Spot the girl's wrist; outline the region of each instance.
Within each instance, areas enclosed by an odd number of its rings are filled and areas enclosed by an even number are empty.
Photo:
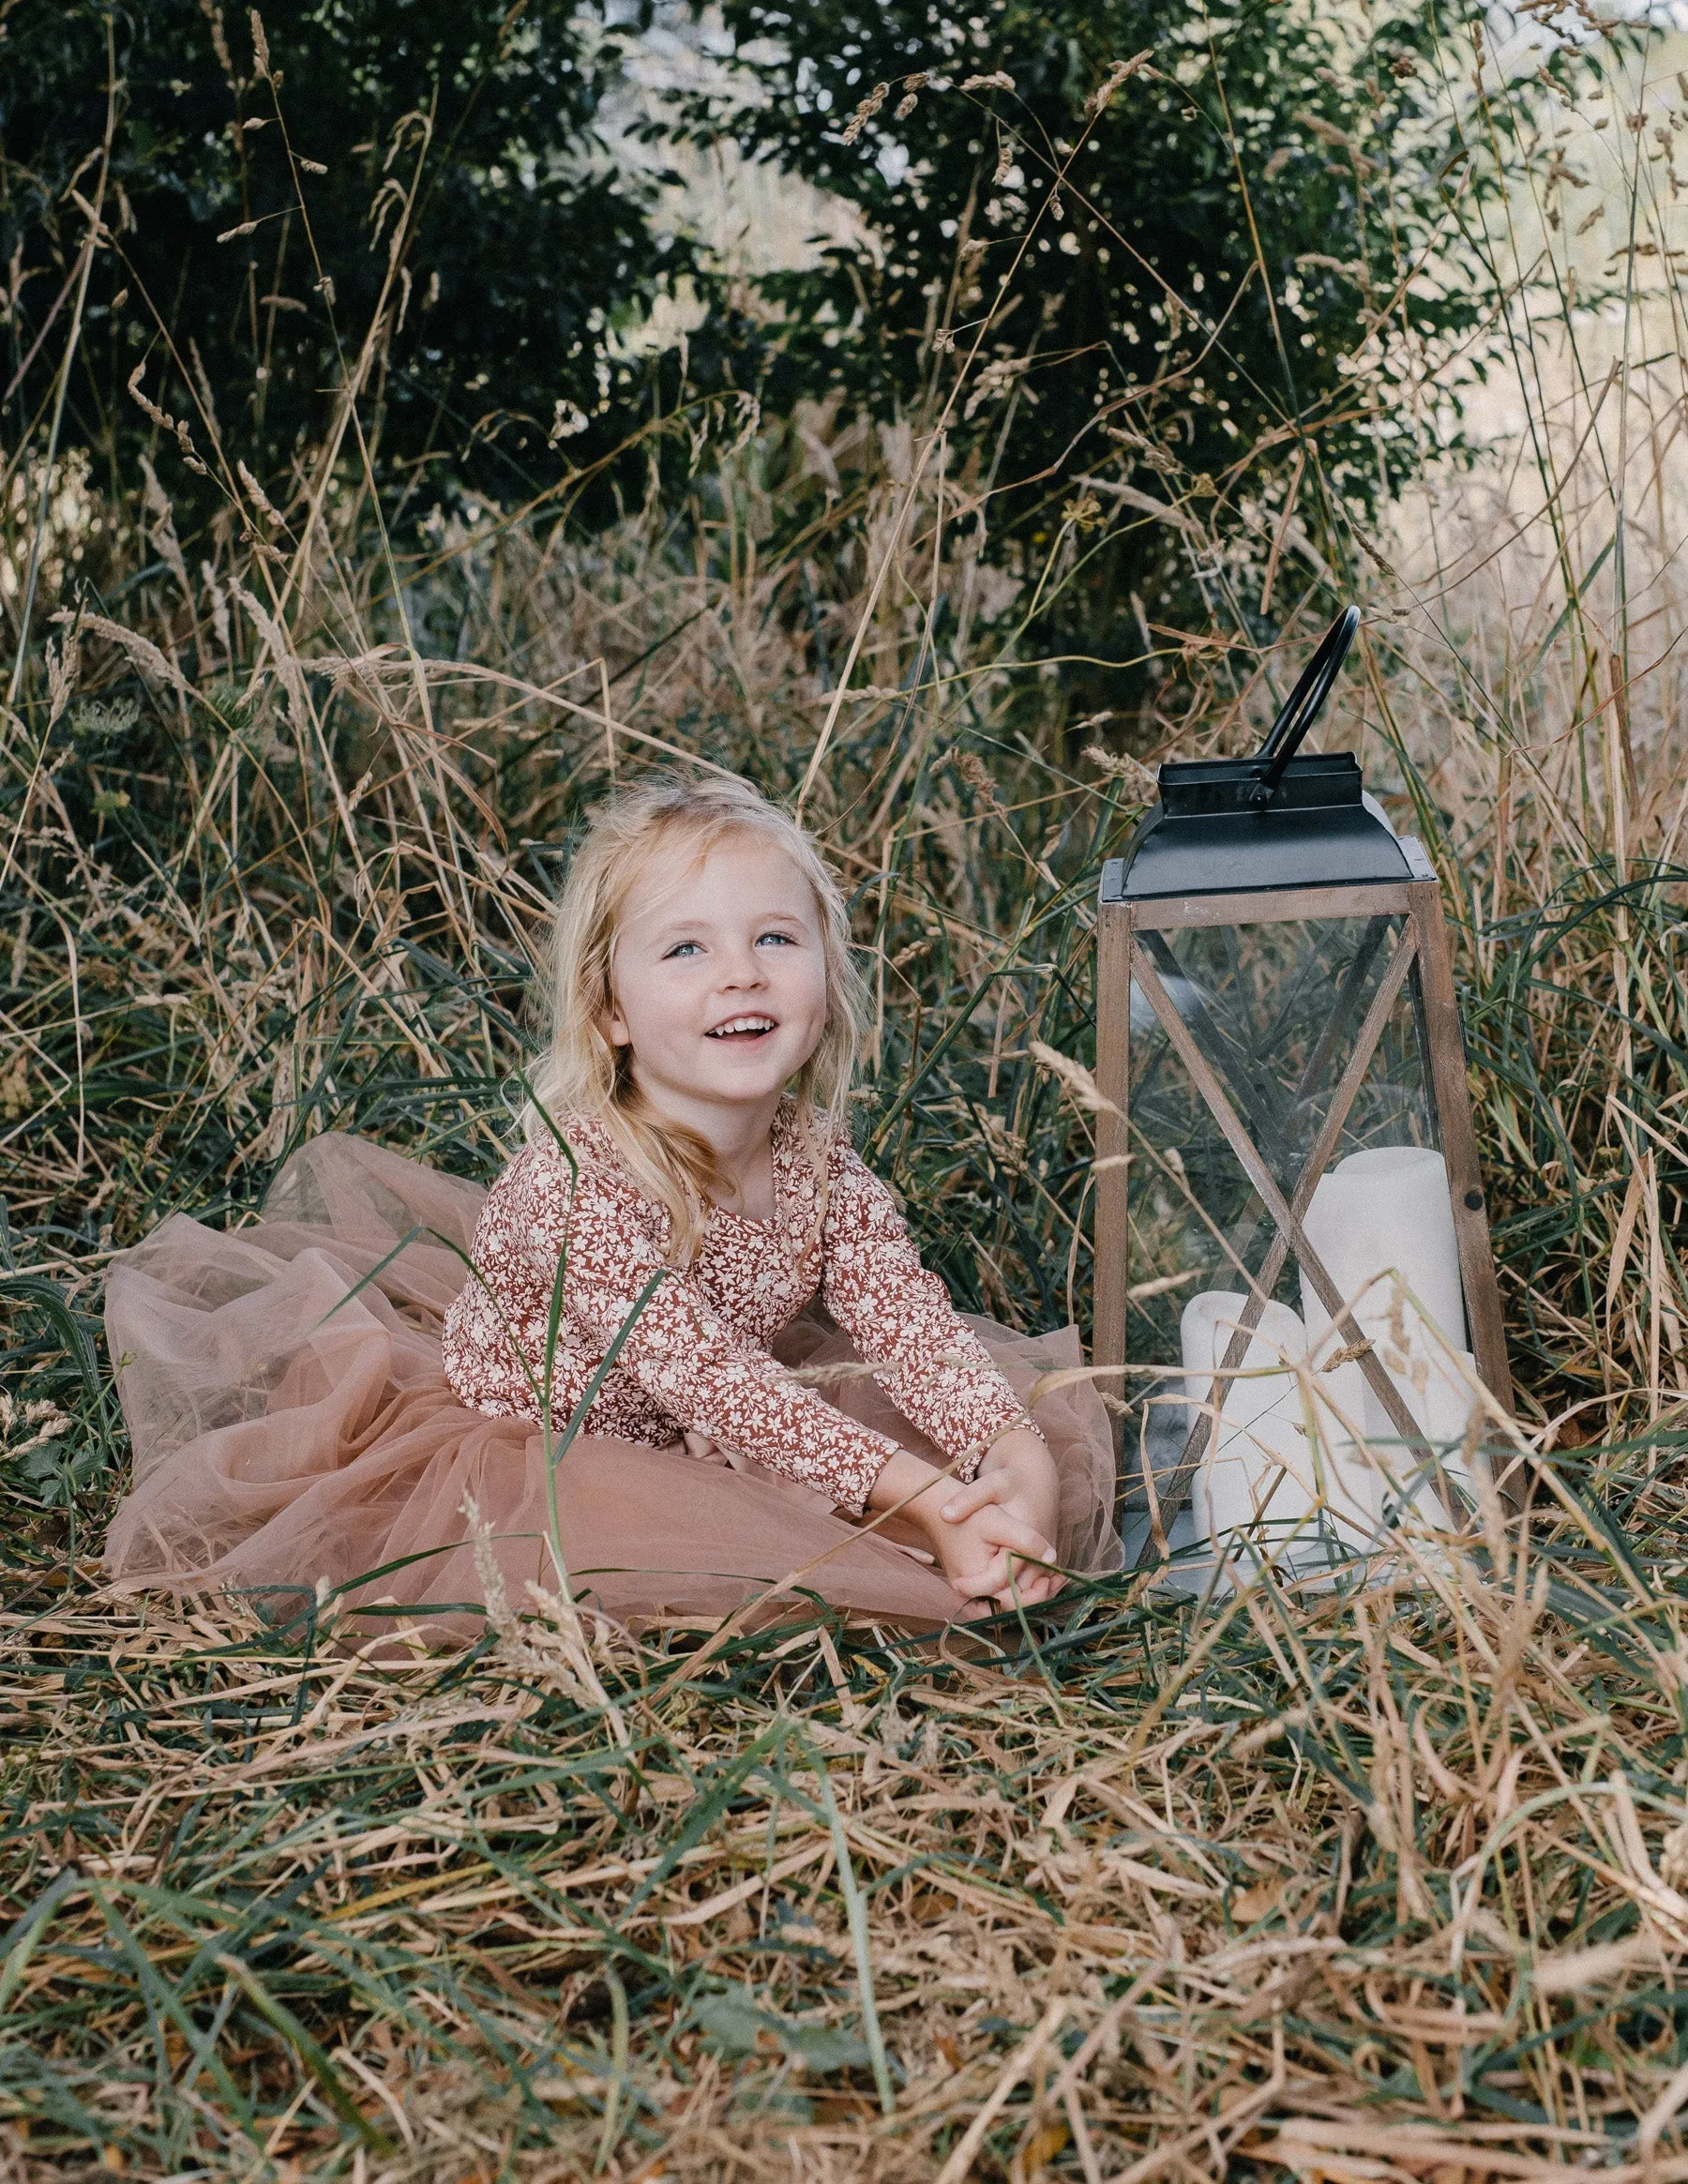
[[[1032,1427],[1023,1423],[1007,1428],[990,1444],[980,1464],[980,1472],[1011,1467],[1029,1458],[1034,1461],[1047,1455],[1047,1447],[1041,1435]]]
[[[942,1505],[956,1484],[952,1479],[909,1451],[896,1451],[876,1476],[867,1497],[868,1511],[878,1513],[900,1508],[901,1514],[931,1532],[942,1527]]]

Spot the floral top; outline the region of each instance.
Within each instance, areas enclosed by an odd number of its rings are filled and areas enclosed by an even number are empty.
[[[562,1127],[580,1167],[577,1183],[554,1144],[531,1145],[517,1155],[490,1192],[474,1237],[475,1276],[449,1309],[444,1337],[444,1367],[460,1399],[485,1413],[539,1419],[548,1327],[560,1255],[567,1251],[551,1387],[553,1425],[563,1427],[618,1335],[625,1337],[588,1411],[581,1430],[656,1446],[672,1445],[686,1429],[707,1434],[731,1451],[828,1495],[836,1506],[857,1514],[897,1443],[851,1419],[782,1370],[767,1346],[817,1295],[865,1359],[889,1365],[881,1381],[895,1405],[972,1479],[987,1446],[1006,1429],[1030,1423],[1018,1400],[954,1309],[942,1281],[923,1267],[888,1188],[871,1174],[840,1134],[827,1147],[825,1193],[789,1102],[772,1132],[776,1217],[761,1222],[715,1208],[690,1267],[664,1273],[629,1328],[636,1300],[665,1265],[670,1216],[639,1190],[602,1123],[573,1116]]]

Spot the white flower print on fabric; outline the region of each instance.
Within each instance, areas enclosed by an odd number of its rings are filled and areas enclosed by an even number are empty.
[[[1008,1428],[1030,1424],[1018,1399],[953,1308],[942,1280],[923,1267],[892,1197],[840,1135],[828,1145],[823,1218],[819,1176],[789,1102],[773,1128],[776,1218],[759,1223],[716,1208],[691,1267],[666,1273],[641,1311],[583,1421],[582,1431],[662,1447],[691,1429],[858,1514],[896,1444],[787,1378],[767,1346],[817,1295],[864,1358],[889,1367],[881,1382],[896,1406],[972,1479],[987,1446]],[[665,1266],[669,1216],[640,1192],[601,1123],[571,1116],[561,1126],[580,1168],[577,1182],[553,1144],[525,1148],[492,1189],[475,1234],[473,1276],[448,1313],[443,1345],[445,1369],[460,1399],[485,1413],[539,1419],[549,1318],[560,1257],[567,1250],[550,1396],[553,1427],[564,1427],[650,1279]]]

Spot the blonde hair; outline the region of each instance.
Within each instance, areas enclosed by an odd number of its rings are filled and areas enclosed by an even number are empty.
[[[670,1212],[670,1260],[684,1266],[696,1251],[719,1179],[713,1150],[699,1134],[660,1118],[634,1082],[630,1049],[612,1046],[601,1026],[614,1005],[613,957],[618,930],[639,882],[660,862],[675,887],[723,840],[746,834],[781,850],[809,883],[822,940],[827,1004],[823,1033],[791,1086],[810,1155],[824,1177],[823,1118],[841,1128],[863,1027],[866,990],[850,951],[848,910],[840,888],[807,832],[742,779],[722,776],[697,784],[661,776],[600,805],[570,865],[555,917],[550,1047],[535,1071],[522,1125],[529,1143],[550,1142],[570,1112],[596,1119],[607,1128],[641,1189]]]

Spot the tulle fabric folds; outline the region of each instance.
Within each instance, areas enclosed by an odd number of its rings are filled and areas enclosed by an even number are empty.
[[[530,1579],[554,1591],[543,1438],[529,1422],[486,1416],[459,1403],[440,1365],[442,1318],[463,1283],[483,1191],[353,1137],[331,1133],[308,1143],[281,1169],[258,1225],[223,1234],[177,1214],[113,1263],[106,1300],[109,1344],[133,1448],[133,1484],[108,1535],[107,1574],[128,1585],[253,1593],[271,1614],[294,1614],[314,1593],[355,1585],[346,1604],[412,1610],[433,1640],[474,1634],[485,1589],[470,1544],[466,1499],[479,1507],[510,1600],[523,1608]],[[561,1540],[573,1592],[621,1620],[721,1616],[791,1580],[757,1616],[807,1612],[811,1593],[863,1619],[925,1631],[952,1619],[959,1604],[944,1579],[893,1541],[840,1518],[821,1496],[750,1466],[716,1464],[686,1453],[582,1434],[560,1459],[556,1482]],[[1101,1403],[1086,1381],[1047,1391],[1033,1408],[1061,1469],[1061,1561],[1080,1574],[1119,1567],[1110,1436]],[[1076,1330],[1034,1338],[971,1320],[1018,1392],[1080,1360]],[[845,1377],[821,1390],[845,1410],[928,1457],[934,1453],[871,1378]],[[775,1346],[785,1363],[815,1369],[860,1362],[841,1334],[804,1317]],[[351,1629],[386,1628],[380,1616],[354,1618]]]

